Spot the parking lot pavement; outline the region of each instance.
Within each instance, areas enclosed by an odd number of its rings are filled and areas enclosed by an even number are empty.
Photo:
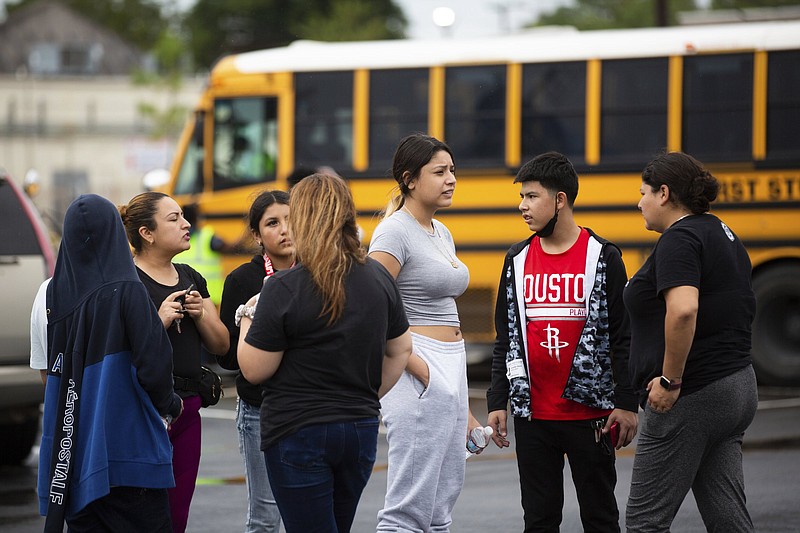
[[[795,530],[800,522],[800,508],[797,504],[797,491],[800,472],[800,389],[779,391],[760,390],[761,401],[754,421],[744,437],[744,466],[749,509],[759,532],[783,533]],[[233,532],[242,531],[247,497],[234,420],[235,390],[231,384],[219,406],[203,410],[203,437],[200,473],[190,513],[188,533]],[[486,530],[501,533],[522,531],[522,514],[512,426],[511,447],[501,450],[491,444],[484,453],[468,460],[464,488],[454,510],[452,532],[461,532]],[[37,457],[34,452],[23,467],[0,467],[0,530],[4,533],[32,533],[42,530],[43,520],[38,516],[35,491]],[[387,446],[385,437],[381,435],[375,469],[361,500],[352,531],[356,533],[375,532],[378,510],[382,507],[386,486]],[[624,514],[633,461],[634,444],[617,453],[618,482],[616,492],[618,505]],[[705,530],[693,498],[688,496],[671,529],[683,533],[701,533]],[[581,531],[578,508],[567,465],[565,469],[565,500],[561,531]],[[485,385],[473,381],[471,392],[471,408],[480,421],[486,421]]]

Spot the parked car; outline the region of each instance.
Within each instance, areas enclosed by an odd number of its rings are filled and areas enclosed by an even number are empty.
[[[40,407],[43,397],[43,387],[39,372],[30,368],[30,315],[33,300],[41,283],[52,275],[55,261],[54,252],[45,227],[35,206],[6,173],[0,169],[0,290],[2,304],[0,308],[0,464],[18,464],[28,456],[36,439],[39,427]]]

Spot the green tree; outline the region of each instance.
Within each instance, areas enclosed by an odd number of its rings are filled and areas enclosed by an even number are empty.
[[[712,0],[711,5],[711,9],[734,9],[753,8],[770,7],[793,6],[799,5],[797,0]]]
[[[220,57],[227,54],[286,45],[297,39],[338,40],[390,39],[403,37],[407,22],[400,8],[391,0],[228,0],[224,2],[217,0],[199,0],[186,16],[185,27],[189,35],[190,47],[197,65],[208,68]]]
[[[659,6],[663,5],[657,0],[577,0],[576,4],[571,6],[563,6],[550,13],[542,15],[532,26],[555,25],[566,25],[573,26],[581,30],[648,27],[657,25]],[[661,0],[666,2],[666,16],[668,24],[674,24],[676,20],[676,13],[680,11],[688,11],[696,9],[695,0]]]
[[[392,2],[374,2],[370,0],[339,0],[332,3],[329,13],[320,12],[312,13],[297,25],[297,34],[303,38],[324,41],[352,41],[401,38],[404,36],[405,18]]]
[[[130,43],[145,51],[149,51],[167,27],[167,22],[162,15],[160,4],[157,0],[56,0],[102,26],[112,31]],[[20,0],[14,4],[9,3],[6,7],[9,14],[18,9],[36,2],[40,0]]]

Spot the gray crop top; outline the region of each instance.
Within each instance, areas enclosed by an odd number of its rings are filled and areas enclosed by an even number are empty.
[[[397,211],[389,217],[380,222],[372,236],[369,252],[384,252],[393,256],[402,265],[396,281],[402,297],[410,326],[437,325],[460,326],[455,299],[465,291],[469,282],[469,271],[465,264],[457,258],[452,237],[448,229],[437,220],[433,219],[434,235],[429,234],[412,216],[404,211]],[[453,268],[452,261],[456,262],[459,268]]]

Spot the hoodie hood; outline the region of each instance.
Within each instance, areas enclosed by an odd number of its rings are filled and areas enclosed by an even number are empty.
[[[68,208],[63,225],[64,231],[53,278],[48,288],[49,323],[52,323],[72,313],[89,295],[108,283],[120,281],[139,281],[121,218],[117,209],[111,202],[97,195],[90,194],[78,197]]]

